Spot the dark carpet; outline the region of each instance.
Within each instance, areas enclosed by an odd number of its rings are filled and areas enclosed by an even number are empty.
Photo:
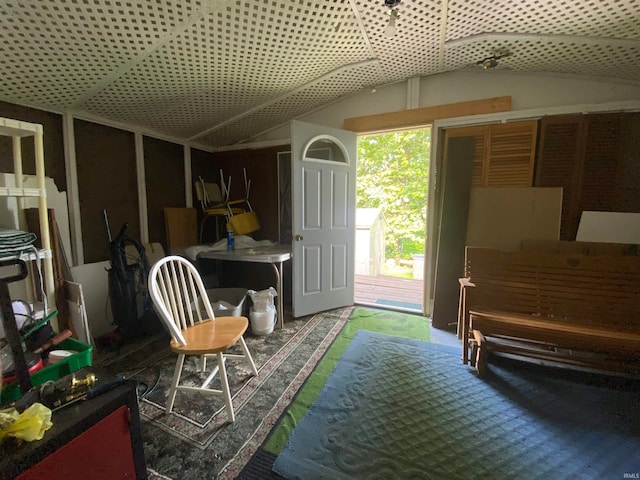
[[[505,359],[492,361],[490,375],[480,380],[473,370],[461,364],[459,352],[424,342],[374,334],[359,334],[364,340],[350,345],[315,404],[295,429],[289,443],[276,462],[276,468],[290,478],[369,478],[500,479],[504,478],[557,479],[635,478],[640,469],[640,411],[636,400],[640,389],[637,381],[614,377],[541,367]],[[262,449],[250,461],[239,478],[281,478],[270,470],[277,453]]]

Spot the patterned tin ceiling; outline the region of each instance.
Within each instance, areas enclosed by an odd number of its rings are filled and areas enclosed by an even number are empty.
[[[402,0],[397,7],[398,15],[394,37],[384,35],[391,9],[381,0],[4,0],[0,1],[0,100],[55,111],[115,122],[212,147],[247,142],[274,127],[365,88],[463,68],[482,68],[475,63],[494,54],[510,53],[494,68],[525,72],[539,71],[611,77],[640,83],[640,0]]]

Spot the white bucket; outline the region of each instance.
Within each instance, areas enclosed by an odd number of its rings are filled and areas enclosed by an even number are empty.
[[[252,333],[256,335],[266,335],[272,333],[274,328],[276,316],[276,309],[271,309],[261,312],[257,312],[251,309],[249,313],[250,317],[250,321]]]

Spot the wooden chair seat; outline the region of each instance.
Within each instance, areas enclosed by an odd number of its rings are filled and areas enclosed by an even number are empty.
[[[249,324],[246,317],[237,317],[229,316],[227,317],[217,317],[215,321],[207,320],[197,323],[182,332],[186,345],[172,339],[170,343],[171,348],[175,353],[189,355],[215,354],[226,351],[235,345],[247,330]]]

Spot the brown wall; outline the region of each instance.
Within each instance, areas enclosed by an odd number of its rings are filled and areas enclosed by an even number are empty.
[[[219,169],[222,168],[225,178],[231,177],[231,198],[244,198],[245,193],[243,171],[246,167],[247,177],[251,182],[249,198],[250,204],[257,215],[261,225],[261,230],[252,235],[255,239],[269,239],[273,241],[278,241],[278,178],[277,153],[289,149],[284,146],[279,146],[262,149],[224,152],[214,153],[214,162],[217,166],[217,174],[219,178]]]
[[[108,259],[107,239],[103,211],[106,209],[111,236],[115,236],[123,224],[128,224],[127,234],[131,239],[140,240],[138,185],[134,133],[81,120],[74,120],[80,213],[84,258],[86,264]],[[213,153],[195,149],[191,150],[192,182],[201,176],[207,181],[220,183],[220,168],[226,178],[232,177],[231,198],[245,198],[243,167],[251,181],[250,201],[259,218],[261,229],[252,236],[257,239],[278,240],[278,180],[277,152],[287,150],[287,146],[253,150]],[[164,207],[186,207],[183,150],[182,145],[143,136],[145,162],[145,175],[149,241],[161,243],[166,249],[166,237],[164,221]],[[61,115],[0,102],[0,116],[41,124],[44,128],[45,167],[46,175],[53,178],[60,191],[67,191],[62,123]],[[0,137],[0,171],[13,172],[11,139]],[[23,146],[23,166],[25,174],[35,174],[33,141],[24,141]],[[204,241],[214,241],[215,224],[208,221]],[[201,220],[200,206],[193,192],[193,204]]]
[[[288,151],[291,147],[284,145],[265,149],[219,152],[214,154],[213,171],[207,170],[203,176],[206,180],[219,182],[221,167],[226,178],[232,177],[231,198],[242,198],[244,194],[244,185],[243,168],[247,168],[247,178],[251,180],[249,200],[253,209],[257,213],[261,226],[261,230],[251,235],[256,239],[268,239],[275,242],[279,241],[278,222],[278,152]],[[219,262],[214,268],[224,286],[235,286],[257,290],[264,289],[276,285],[272,265],[229,262]],[[291,262],[285,262],[283,268],[283,299],[286,305],[291,305]]]
[[[166,239],[164,212],[164,207],[185,207],[185,199],[184,149],[181,145],[151,138],[145,136],[144,141],[145,173],[147,212],[149,242],[158,242],[162,244],[164,249],[168,251]]]
[[[115,236],[124,223],[128,223],[127,237],[140,240],[140,230],[134,133],[129,132],[84,121],[76,120],[74,127],[76,139],[76,156],[84,257],[85,263],[91,263],[108,259],[107,237],[103,220],[103,210],[107,211],[111,235]]]

